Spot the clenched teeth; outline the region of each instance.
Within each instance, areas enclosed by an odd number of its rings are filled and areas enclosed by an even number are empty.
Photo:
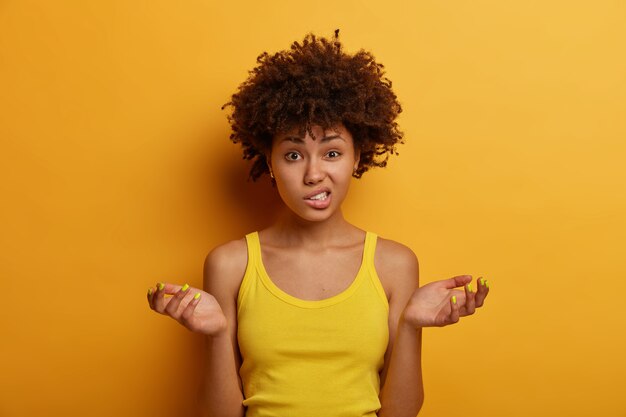
[[[327,198],[328,194],[327,192],[323,192],[319,194],[309,198],[309,199],[314,200],[323,200]]]

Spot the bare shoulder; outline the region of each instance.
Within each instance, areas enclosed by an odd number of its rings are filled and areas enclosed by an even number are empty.
[[[204,262],[204,290],[210,293],[217,292],[223,296],[227,293],[234,300],[239,289],[247,264],[247,245],[245,237],[229,241],[213,248],[207,255]]]
[[[405,273],[405,271],[412,272],[418,267],[418,260],[416,255],[412,249],[403,244],[393,240],[378,237],[376,246],[375,261],[376,270],[389,276],[398,273]]]
[[[389,299],[395,291],[403,291],[408,289],[417,287],[419,284],[419,264],[417,256],[411,248],[399,242],[390,239],[386,239],[379,236],[377,240],[375,255],[374,260],[376,270]]]

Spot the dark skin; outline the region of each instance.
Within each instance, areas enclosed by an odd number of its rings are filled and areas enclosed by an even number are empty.
[[[300,140],[294,139],[295,131],[276,136],[267,158],[279,194],[285,206],[272,226],[259,231],[263,262],[274,283],[286,293],[303,300],[317,300],[332,297],[348,287],[357,272],[361,255],[364,232],[344,219],[340,206],[347,195],[353,171],[358,166],[359,155],[349,132],[341,124],[335,131],[315,127],[316,141],[307,134]],[[487,281],[477,279],[477,289],[471,289],[472,276],[464,275],[431,282],[420,287],[417,259],[411,249],[397,242],[379,237],[375,257],[375,267],[389,301],[389,343],[381,373],[381,416],[417,413],[423,401],[423,390],[421,376],[421,328],[446,326],[458,322],[460,318],[474,314],[484,303],[489,291]],[[151,308],[157,312],[171,317],[192,331],[215,337],[228,334],[230,326],[216,298],[204,290],[168,283],[149,289],[148,300]],[[246,267],[245,241],[228,246],[234,258],[242,260],[241,271]],[[330,193],[314,204],[304,197],[323,189]],[[233,285],[229,296],[234,302],[238,285]]]

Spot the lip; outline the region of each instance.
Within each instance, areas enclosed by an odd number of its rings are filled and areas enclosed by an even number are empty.
[[[314,196],[323,192],[327,192],[330,196],[331,192],[330,189],[327,187],[322,187],[324,188],[320,188],[305,196],[304,199],[309,199],[309,198]]]
[[[309,206],[315,209],[321,210],[326,209],[330,206],[332,199],[332,194],[329,193],[326,199],[322,200],[317,200],[305,199],[305,203]]]
[[[316,190],[304,197],[306,204],[313,208],[318,209],[325,209],[329,207],[332,197],[331,191],[328,187],[324,187]],[[309,198],[318,194],[323,193],[321,192],[326,192],[328,197],[324,200],[313,200],[309,199]]]

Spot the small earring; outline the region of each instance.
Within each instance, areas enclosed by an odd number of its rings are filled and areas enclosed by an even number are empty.
[[[270,176],[273,180],[274,178],[274,176],[272,171],[270,169]]]

